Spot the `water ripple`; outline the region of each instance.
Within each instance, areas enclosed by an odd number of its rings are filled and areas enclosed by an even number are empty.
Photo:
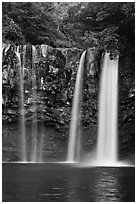
[[[62,194],[60,193],[56,193],[54,194],[50,193],[46,193],[44,194],[40,194],[40,196],[62,196]]]

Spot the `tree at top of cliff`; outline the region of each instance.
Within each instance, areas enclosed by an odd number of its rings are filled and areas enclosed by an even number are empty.
[[[134,23],[135,19],[134,12],[134,3],[116,2],[91,2],[89,3],[83,3],[75,5],[75,6],[68,11],[68,17],[65,18],[63,22],[66,33],[67,33],[72,36],[73,40],[77,42],[80,47],[86,46],[84,44],[84,39],[86,39],[86,35],[90,35],[93,40],[93,36],[96,40],[93,44],[98,44],[98,46],[106,49],[111,50],[124,49],[127,45],[128,47],[128,43],[133,44],[134,44]],[[89,39],[89,45],[91,45],[90,38]]]
[[[54,47],[59,46],[63,43],[63,45],[67,44],[68,39],[66,37],[62,32],[59,27],[60,23],[66,14],[69,6],[74,4],[72,3],[65,3],[53,2],[55,3],[49,2],[3,2],[2,6],[3,16],[3,21],[6,21],[7,26],[10,23],[6,20],[5,15],[9,18],[19,27],[25,38],[25,41],[30,43],[33,44],[48,44]],[[3,32],[5,32],[5,27],[3,23]],[[11,31],[12,33],[12,28]]]

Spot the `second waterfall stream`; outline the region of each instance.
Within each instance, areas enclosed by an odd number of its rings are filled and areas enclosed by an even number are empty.
[[[80,151],[80,136],[79,132],[80,128],[80,114],[82,99],[83,82],[84,70],[84,65],[86,53],[86,51],[84,51],[81,56],[79,65],[76,80],[74,94],[72,107],[72,111],[71,120],[69,136],[68,147],[67,161],[70,162],[75,162],[78,160]]]
[[[101,165],[111,165],[115,164],[118,160],[118,155],[117,157],[118,152],[117,131],[117,120],[118,114],[117,116],[118,108],[118,58],[114,60],[110,59],[109,53],[105,53],[103,62],[101,78],[100,83],[99,105],[99,110],[98,119],[99,123],[98,127],[97,146],[97,159],[96,157],[97,162]]]

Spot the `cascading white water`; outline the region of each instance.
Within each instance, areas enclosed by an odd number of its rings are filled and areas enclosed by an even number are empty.
[[[117,162],[117,151],[118,153],[117,146],[117,117],[118,89],[118,58],[115,60],[111,60],[109,54],[105,53],[102,70],[100,85],[99,107],[99,125],[98,129],[97,150],[97,163],[101,165],[105,164],[112,164],[116,162]]]
[[[18,60],[19,72],[20,79],[19,83],[20,97],[20,122],[21,138],[21,161],[26,162],[27,160],[26,149],[27,151],[26,140],[26,136],[25,119],[25,115],[24,98],[24,54],[25,54],[23,51],[23,59],[21,64],[21,57],[19,51],[19,46],[17,49],[16,55]]]
[[[86,52],[85,50],[82,54],[80,61],[78,70],[77,74],[75,87],[73,100],[72,111],[71,121],[70,128],[69,137],[68,146],[67,161],[69,162],[73,162],[77,161],[77,159],[79,152],[80,141],[79,134],[80,115],[81,104],[82,100],[82,88],[83,82],[84,68],[84,64]]]
[[[37,160],[37,105],[36,103],[37,97],[36,86],[37,88],[36,81],[36,75],[34,63],[35,63],[36,51],[36,49],[33,45],[32,47],[32,90],[33,106],[33,113],[32,128],[32,141],[31,146],[32,144],[31,151],[31,162],[36,162]]]
[[[42,150],[44,138],[44,126],[42,126],[43,128],[41,132],[41,135],[40,142],[38,142],[37,134],[38,136],[37,125],[37,94],[36,87],[37,89],[36,78],[35,62],[36,56],[36,50],[35,46],[32,46],[32,87],[33,113],[32,127],[31,134],[31,143],[30,156],[29,161],[34,162],[42,162]],[[17,49],[16,54],[18,61],[19,70],[20,82],[20,111],[21,115],[20,120],[21,140],[21,160],[22,162],[26,162],[27,160],[27,141],[26,134],[25,119],[25,115],[24,96],[24,73],[25,59],[26,45],[22,45],[24,46],[18,46]],[[47,55],[47,45],[43,45],[42,47],[41,45],[42,54],[45,58]],[[22,56],[21,54],[22,52]]]

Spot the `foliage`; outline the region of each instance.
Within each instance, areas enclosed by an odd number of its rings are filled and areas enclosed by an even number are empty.
[[[19,27],[23,34],[25,38],[25,41],[32,44],[48,44],[54,47],[59,46],[58,40],[62,44],[60,41],[65,40],[63,41],[67,40],[63,34],[60,30],[59,26],[60,22],[65,14],[69,5],[69,4],[62,3],[42,2],[38,3],[34,2],[3,2],[3,21],[6,21],[7,26],[10,26],[8,21],[4,18],[6,14],[18,27]],[[3,32],[4,34],[6,28],[3,24]],[[14,28],[10,30],[12,31]]]
[[[24,43],[25,39],[21,29],[20,28],[11,18],[6,15],[4,15],[2,20],[3,26],[3,42],[9,42],[7,41],[11,42],[20,44],[23,43]]]
[[[76,42],[78,42],[79,46],[87,48],[87,42],[85,46],[84,45],[85,41],[83,37],[87,40],[89,45],[93,44],[93,46],[95,45],[102,49],[102,48],[106,50],[113,51],[125,49],[125,45],[129,43],[133,43],[134,39],[134,3],[121,3],[113,2],[115,3],[105,2],[100,3],[96,2],[89,3],[83,3],[75,5],[75,7],[69,9],[68,13],[68,17],[65,18],[63,22],[66,30],[66,33],[69,33]],[[88,40],[87,38],[87,33],[91,36]]]
[[[134,41],[134,3],[124,2],[115,3],[109,2],[45,2],[3,2],[3,37],[6,38],[5,32],[6,32],[8,25],[12,32],[21,35],[21,31],[25,37],[26,42],[33,44],[40,44],[45,43],[53,46],[61,46],[58,44],[62,44],[62,41],[66,42],[67,41],[74,46],[84,49],[95,46],[100,49],[104,49],[109,51],[118,52],[116,51],[123,52],[127,49],[133,49]],[[13,30],[10,25],[9,19],[11,19],[14,23]],[[65,42],[63,44],[65,47]]]

